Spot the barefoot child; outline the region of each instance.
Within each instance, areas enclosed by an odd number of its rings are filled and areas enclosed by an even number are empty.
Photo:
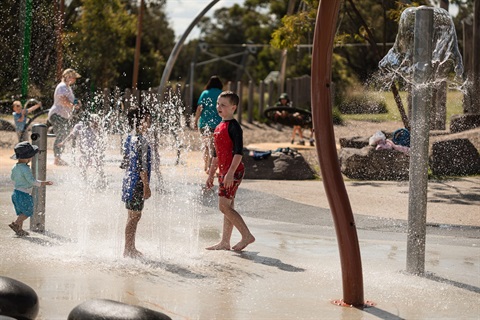
[[[107,185],[106,176],[104,170],[104,161],[106,145],[105,140],[105,135],[102,127],[100,115],[85,113],[83,116],[83,120],[75,125],[73,129],[65,139],[65,140],[57,144],[58,146],[63,148],[66,142],[72,139],[74,139],[80,152],[78,161],[81,174],[84,180],[87,181],[87,173],[89,168],[93,168],[96,172],[96,176],[94,176],[94,187],[99,188],[103,188]]]
[[[33,197],[31,195],[33,186],[38,186],[52,185],[52,181],[42,181],[36,180],[28,164],[38,151],[38,146],[32,146],[29,142],[25,141],[17,144],[14,148],[15,154],[11,158],[18,161],[11,170],[11,179],[15,184],[13,193],[11,198],[16,212],[17,220],[8,225],[19,237],[30,235],[28,232],[23,230],[23,223],[25,220],[33,215],[34,205]]]
[[[237,94],[229,91],[225,91],[220,94],[217,101],[217,111],[222,119],[221,123],[217,126],[214,132],[214,138],[215,148],[206,183],[206,187],[210,189],[213,187],[214,176],[218,167],[219,170],[219,188],[218,192],[219,198],[219,209],[224,214],[223,231],[221,240],[218,244],[205,248],[208,250],[231,250],[240,251],[256,240],[250,232],[242,217],[234,208],[234,197],[244,175],[244,166],[242,162],[243,150],[243,132],[239,124],[233,117],[235,111],[239,102],[239,98]],[[242,238],[237,244],[232,247],[230,245],[230,241],[234,225],[240,233]]]
[[[125,242],[124,257],[137,258],[142,257],[142,253],[135,248],[135,241],[137,226],[142,214],[145,200],[151,197],[151,191],[149,185],[151,170],[151,148],[146,138],[147,133],[151,123],[150,115],[146,109],[134,109],[129,111],[127,116],[130,128],[135,130],[126,139],[123,150],[124,154],[124,160],[121,167],[127,170],[123,181],[122,194],[122,198],[128,211],[128,217],[125,232]]]

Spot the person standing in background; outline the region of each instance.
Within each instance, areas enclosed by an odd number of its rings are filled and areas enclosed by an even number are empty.
[[[54,153],[54,165],[68,165],[65,161],[60,158],[63,152],[63,145],[61,144],[69,134],[72,126],[69,121],[74,110],[80,108],[81,104],[75,97],[71,87],[76,81],[76,79],[82,77],[73,69],[65,69],[62,74],[62,80],[56,87],[54,94],[54,102],[48,114],[48,119],[53,126],[53,130],[56,136],[53,149]]]
[[[222,91],[223,85],[218,76],[215,75],[210,78],[205,87],[198,100],[198,105],[195,114],[194,128],[199,130],[202,138],[202,148],[204,152],[203,156],[204,160],[204,170],[207,174],[208,172],[213,154],[214,146],[213,132],[216,127],[222,120],[216,109],[217,101],[218,97]]]

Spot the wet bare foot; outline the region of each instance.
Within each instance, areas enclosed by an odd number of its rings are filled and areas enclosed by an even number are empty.
[[[130,249],[132,250],[125,250],[124,252],[124,256],[125,258],[129,258],[136,259],[141,258],[143,257],[143,253],[135,249]]]
[[[235,251],[240,251],[247,247],[247,246],[255,241],[255,238],[251,234],[248,238],[244,239],[243,239],[234,246],[231,248]]]
[[[230,250],[230,244],[228,243],[223,243],[221,242],[217,244],[206,248],[206,250]]]

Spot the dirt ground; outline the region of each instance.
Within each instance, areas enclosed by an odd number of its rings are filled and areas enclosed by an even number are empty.
[[[263,148],[266,150],[273,150],[279,147],[287,147],[294,148],[300,151],[306,160],[317,173],[319,173],[319,166],[316,148],[309,146],[308,140],[310,136],[309,130],[304,130],[304,136],[306,140],[306,146],[298,145],[299,137],[295,136],[295,144],[291,144],[292,134],[292,128],[287,126],[278,126],[274,124],[265,124],[257,122],[250,124],[243,120],[242,126],[244,137],[244,147],[253,146]],[[355,121],[347,121],[342,125],[335,125],[334,128],[337,149],[340,150],[339,138],[360,137],[370,137],[378,130],[388,133],[390,133],[403,126],[401,121],[374,122],[368,121]],[[448,134],[448,131],[433,133],[430,138],[430,144],[441,139],[468,138],[480,151],[480,128],[456,134]],[[4,150],[11,151],[17,142],[15,132],[0,131],[0,153]],[[193,129],[184,130],[191,141],[190,145],[194,151],[198,151],[200,147],[198,143],[197,134]],[[53,144],[53,139],[49,139],[49,144]]]

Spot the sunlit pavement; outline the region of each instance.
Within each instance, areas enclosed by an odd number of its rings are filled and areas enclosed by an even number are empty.
[[[274,190],[288,182],[244,180],[237,195],[236,208],[242,214],[257,240],[243,252],[203,250],[219,240],[223,218],[216,207],[215,193],[202,194],[201,187],[206,177],[202,169],[200,152],[192,152],[182,157],[178,166],[171,151],[162,155],[161,171],[165,182],[163,190],[159,190],[156,175],[152,177],[153,196],[146,203],[137,236],[137,248],[145,254],[144,260],[124,259],[122,255],[126,211],[120,199],[122,171],[119,167],[120,155],[111,152],[107,157],[106,167],[108,186],[105,190],[95,189],[93,180],[84,183],[75,167],[48,167],[48,177],[56,185],[47,187],[46,234],[33,233],[25,238],[17,238],[7,225],[15,218],[10,200],[9,169],[0,171],[0,234],[2,246],[0,274],[24,282],[35,290],[40,300],[40,313],[37,319],[65,319],[73,308],[84,301],[96,298],[111,299],[160,311],[176,319],[480,319],[480,229],[476,226],[454,226],[447,224],[430,224],[428,228],[424,277],[406,274],[406,220],[388,216],[389,206],[381,208],[373,200],[370,205],[376,215],[368,215],[368,205],[359,205],[363,214],[356,216],[362,259],[365,300],[374,302],[375,306],[363,310],[336,306],[331,301],[343,298],[342,273],[334,227],[326,200],[295,200],[295,193],[304,185],[302,193],[312,192],[312,184],[320,190],[324,187],[320,181],[292,182],[289,196]],[[453,202],[435,203],[437,211],[459,210]],[[478,198],[466,198],[472,212],[478,216]],[[468,180],[478,192],[479,178]],[[376,196],[381,204],[385,196],[379,191]],[[239,240],[239,235],[234,231],[232,244]],[[356,197],[352,195],[352,206],[355,212]],[[389,184],[404,190],[406,185]],[[385,218],[377,213],[384,210]],[[382,190],[390,185],[384,184]]]

